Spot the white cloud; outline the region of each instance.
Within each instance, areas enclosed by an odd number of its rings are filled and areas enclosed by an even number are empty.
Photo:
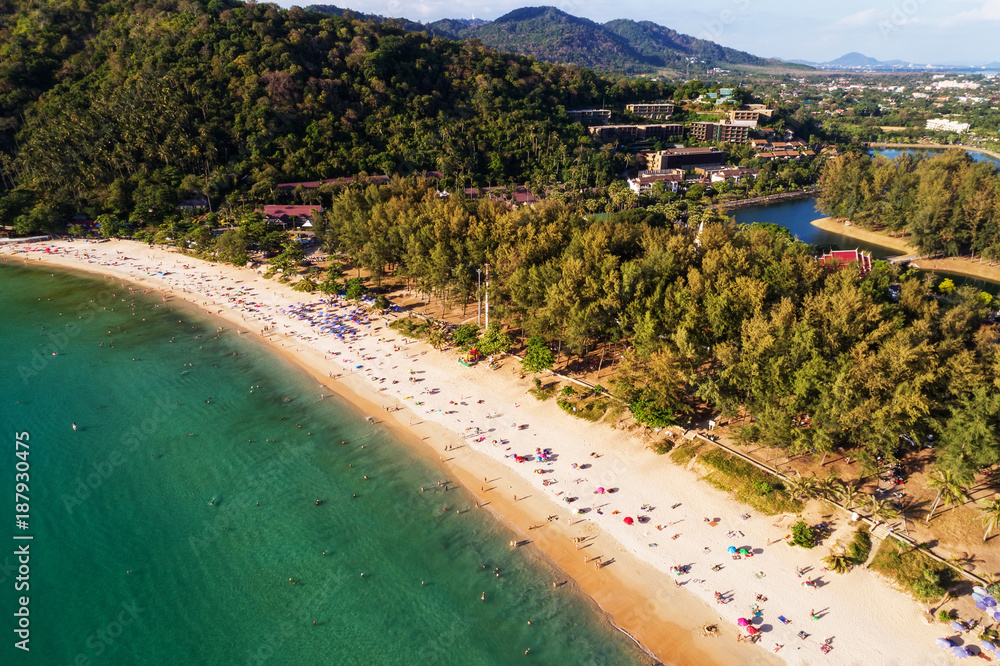
[[[881,12],[876,9],[865,9],[843,18],[842,18],[830,26],[833,29],[855,29],[863,27],[867,27],[875,23]]]

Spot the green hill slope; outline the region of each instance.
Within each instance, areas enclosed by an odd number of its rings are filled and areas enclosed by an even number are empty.
[[[0,188],[18,192],[15,204],[0,203],[0,217],[14,218],[37,201],[57,201],[125,215],[163,209],[171,198],[187,192],[207,193],[215,200],[241,190],[259,201],[271,198],[276,183],[355,174],[442,170],[448,183],[481,184],[547,182],[577,168],[594,183],[611,172],[584,129],[569,121],[563,109],[591,105],[606,97],[609,103],[654,99],[670,93],[659,84],[604,79],[589,71],[555,67],[520,56],[498,54],[473,43],[460,43],[380,23],[229,0],[157,0],[155,11],[137,0],[109,0],[99,5],[69,0],[0,0]],[[50,213],[39,211],[40,225]]]

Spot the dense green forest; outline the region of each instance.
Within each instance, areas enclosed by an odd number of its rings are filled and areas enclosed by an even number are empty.
[[[867,228],[908,234],[910,242],[924,255],[943,254],[953,256],[972,254],[990,261],[1000,260],[1000,180],[992,163],[973,161],[964,150],[952,150],[939,155],[922,157],[906,153],[896,160],[854,152],[826,162],[821,179],[822,191],[818,206],[828,215],[849,218],[855,223]]]
[[[584,127],[569,121],[564,109],[662,97],[666,91],[660,83],[603,78],[590,71],[538,63],[524,57],[495,53],[476,43],[459,43],[378,23],[227,0],[114,0],[98,3],[81,0],[0,0],[0,167],[6,192],[0,212],[26,230],[53,228],[71,212],[109,213],[138,225],[159,223],[173,211],[177,197],[208,195],[217,207],[222,197],[237,195],[267,203],[281,182],[367,173],[443,172],[446,186],[527,183],[539,188],[553,182],[572,182],[578,187],[607,185],[615,171],[607,156],[594,149]]]
[[[773,225],[738,229],[723,217],[709,217],[696,243],[692,228],[671,224],[661,215],[640,210],[589,220],[566,206],[549,203],[512,211],[493,202],[441,197],[427,184],[400,181],[392,185],[340,193],[319,232],[329,250],[341,252],[371,272],[376,283],[388,273],[406,277],[417,289],[466,302],[476,290],[476,267],[491,264],[490,310],[519,337],[539,336],[581,355],[602,342],[619,341],[629,347],[616,373],[613,390],[633,407],[633,414],[655,415],[658,423],[703,401],[732,416],[744,406],[758,418],[740,436],[798,453],[831,451],[841,446],[856,448],[863,463],[873,466],[877,456],[893,457],[904,433],[915,441],[937,438],[940,465],[965,482],[976,471],[1000,461],[1000,353],[997,327],[987,322],[989,297],[964,287],[943,302],[925,275],[880,262],[863,278],[855,270],[825,270],[814,258],[813,249]],[[888,288],[898,283],[898,296]]]

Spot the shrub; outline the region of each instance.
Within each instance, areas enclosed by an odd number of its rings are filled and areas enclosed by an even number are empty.
[[[870,568],[891,577],[898,583],[909,590],[918,600],[925,601],[939,598],[945,595],[953,580],[954,573],[952,569],[933,560],[921,552],[918,548],[912,549],[895,539],[890,538],[884,540],[870,563]]]
[[[737,500],[743,502],[768,515],[774,515],[780,513],[796,513],[801,511],[801,503],[791,499],[780,485],[776,484],[774,478],[758,468],[728,453],[706,444],[711,448],[701,456],[701,461],[713,470],[704,478],[720,489],[734,492]]]
[[[479,340],[479,351],[486,355],[506,352],[511,346],[511,341],[508,335],[502,329],[499,325],[494,324],[489,326]]]
[[[674,448],[674,444],[670,439],[665,439],[654,442],[651,447],[655,453],[659,455],[663,455],[668,453]]]
[[[359,299],[366,291],[361,278],[354,277],[347,281],[346,286],[346,298],[353,300]]]
[[[952,612],[942,609],[938,613],[937,618],[940,622],[945,623],[950,623],[952,618],[951,613]]]
[[[543,337],[537,336],[533,336],[528,339],[524,359],[522,362],[522,368],[527,372],[537,372],[552,369],[554,361],[554,356]]]
[[[814,532],[810,526],[804,521],[801,520],[792,527],[792,543],[805,548],[812,548],[816,545]]]
[[[870,536],[867,530],[863,528],[859,528],[855,533],[852,541],[847,548],[847,554],[849,558],[857,564],[862,564],[867,561],[870,554],[872,544]]]
[[[560,394],[563,396],[568,397],[575,396],[576,392],[572,386],[567,385],[561,389]]]
[[[659,408],[646,398],[644,391],[640,391],[628,404],[634,419],[637,423],[644,424],[656,428],[672,425],[676,422],[672,411],[670,410]]]
[[[477,343],[479,336],[479,327],[474,324],[468,323],[460,326],[454,331],[454,340],[456,345],[463,348],[468,348],[473,346]]]

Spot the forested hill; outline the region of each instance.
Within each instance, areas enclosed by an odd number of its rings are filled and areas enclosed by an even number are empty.
[[[526,57],[499,54],[474,43],[460,43],[380,23],[229,0],[0,0],[0,165],[5,189],[18,188],[15,205],[9,195],[0,201],[0,218],[13,218],[42,198],[124,214],[166,207],[171,196],[207,194],[214,198],[248,188],[256,200],[270,199],[276,183],[356,174],[443,171],[447,183],[464,185],[564,181],[582,173],[580,186],[604,184],[611,173],[581,126],[569,122],[564,109],[591,105],[605,98],[616,103],[669,96],[670,90],[652,82],[610,80],[589,71],[534,62]],[[42,210],[40,225],[51,216]]]
[[[573,64],[603,70],[637,73],[672,67],[682,69],[690,58],[702,61],[708,66],[727,65],[786,65],[776,60],[763,58],[683,34],[648,21],[638,22],[627,19],[618,19],[602,25],[584,18],[576,17],[553,7],[529,7],[515,10],[491,22],[447,19],[420,26],[404,19],[375,19],[397,22],[409,29],[426,30],[431,34],[456,39],[478,39],[484,44],[501,51],[511,51],[548,62]],[[308,7],[314,11],[342,14],[345,10],[333,6],[324,5]]]

